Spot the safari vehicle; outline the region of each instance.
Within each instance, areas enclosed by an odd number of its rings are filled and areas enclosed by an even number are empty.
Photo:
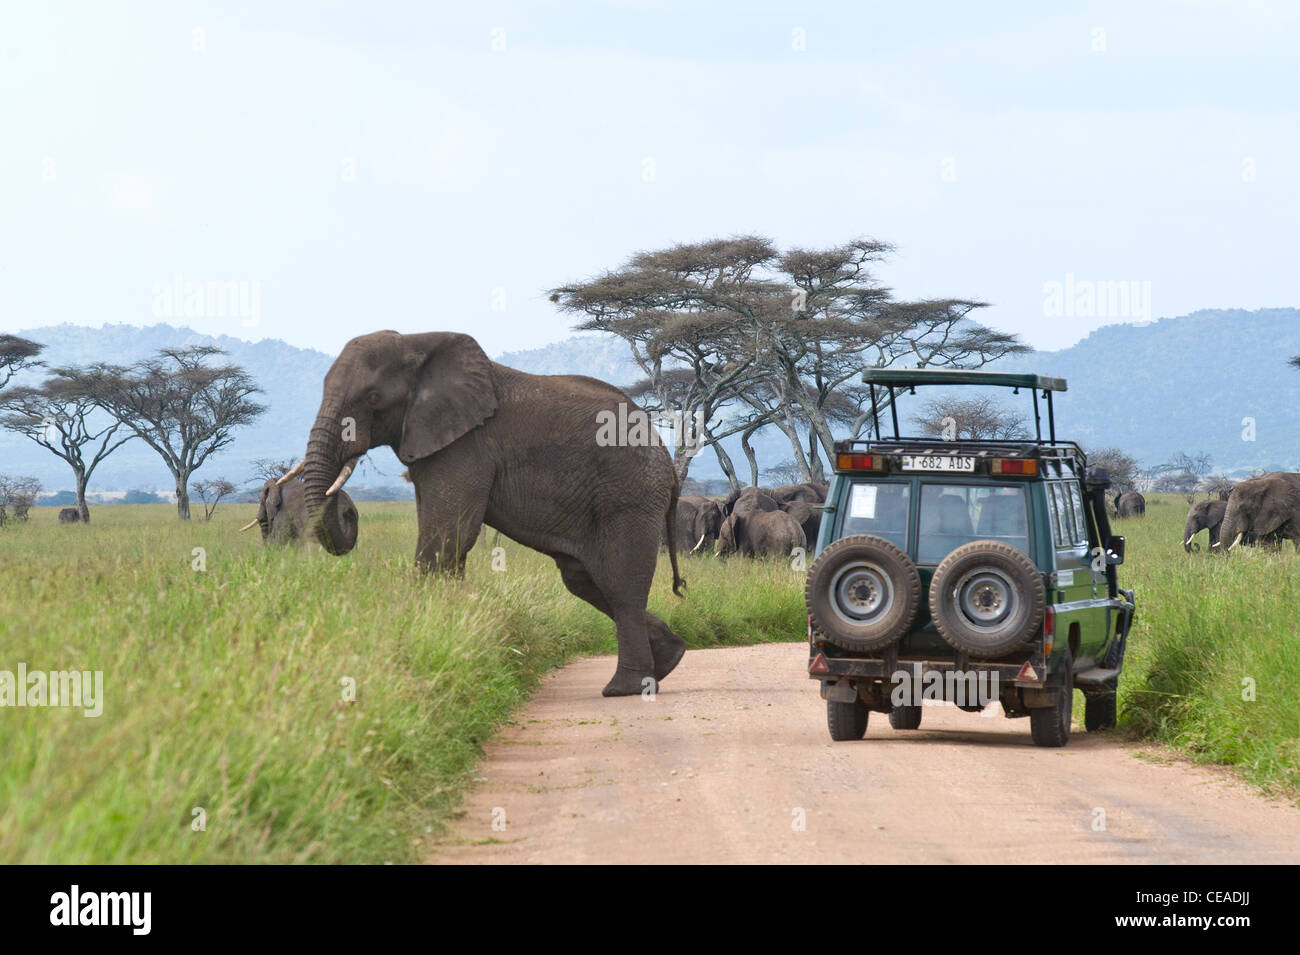
[[[1034,744],[1059,747],[1068,743],[1075,687],[1084,692],[1087,731],[1116,725],[1116,689],[1136,608],[1133,592],[1119,589],[1117,568],[1124,559],[1124,537],[1112,535],[1104,499],[1110,480],[1104,469],[1090,467],[1078,444],[1057,439],[1051,395],[1067,390],[1064,379],[984,371],[871,369],[862,375],[871,397],[871,438],[857,439],[865,414],[849,440],[839,441],[814,560],[806,579],[811,678],[819,680],[833,740],[861,740],[871,711],[887,713],[895,730],[918,729],[925,699],[945,699],[972,713],[998,700],[1008,717],[1028,716]],[[899,432],[896,400],[922,386],[977,386],[1007,387],[1033,395],[1035,438],[1016,440],[903,437]],[[887,392],[894,437],[881,438],[879,398]],[[1040,395],[1046,400],[1048,436],[1043,438]]]

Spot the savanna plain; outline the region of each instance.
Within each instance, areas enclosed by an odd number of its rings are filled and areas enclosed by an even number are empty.
[[[415,514],[411,503],[360,503],[359,544],[349,556],[335,559],[316,547],[270,548],[237,528],[253,517],[253,505],[221,505],[211,521],[179,522],[171,505],[98,506],[89,525],[59,525],[56,508],[32,508],[30,521],[0,527],[0,669],[103,671],[103,713],[96,718],[66,707],[0,708],[0,861],[8,863],[403,863],[420,861],[451,821],[471,783],[485,741],[519,711],[545,672],[580,656],[616,652],[612,622],[565,590],[551,560],[484,529],[462,580],[423,575],[414,570]],[[1152,495],[1146,517],[1115,521],[1128,543],[1121,585],[1137,590],[1138,613],[1120,686],[1120,735],[1156,742],[1189,759],[1229,766],[1241,785],[1300,806],[1300,641],[1294,615],[1300,600],[1300,557],[1291,548],[1239,548],[1228,556],[1183,552],[1181,534],[1188,503],[1180,496]],[[674,597],[665,553],[648,608],[696,648],[804,639],[803,574],[786,561],[681,555],[688,598]],[[1076,698],[1076,732],[1081,733],[1082,699]]]

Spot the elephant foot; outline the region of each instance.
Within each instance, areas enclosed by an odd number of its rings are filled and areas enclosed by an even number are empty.
[[[654,675],[657,680],[662,680],[674,670],[686,652],[687,647],[686,640],[668,630],[666,633],[651,639],[651,646],[654,659],[655,671]]]
[[[615,674],[602,691],[602,695],[606,697],[639,695],[648,689],[652,693],[657,692],[657,679],[650,673],[628,669],[620,666],[616,670]]]

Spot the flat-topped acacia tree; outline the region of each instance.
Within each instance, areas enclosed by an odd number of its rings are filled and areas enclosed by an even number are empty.
[[[128,367],[98,363],[83,369],[65,369],[67,380],[129,428],[159,454],[175,479],[178,518],[190,519],[189,478],[210,456],[233,441],[233,430],[254,421],[266,408],[251,399],[261,391],[250,376],[239,366],[208,364],[209,359],[227,354],[213,345],[163,349],[156,355]]]
[[[137,436],[123,426],[122,422],[100,410],[92,398],[56,370],[56,374],[39,387],[18,387],[0,393],[0,426],[23,435],[64,460],[73,471],[76,501],[83,522],[90,522],[85,490],[97,466],[120,446]]]
[[[844,414],[839,393],[866,367],[979,367],[997,358],[1027,350],[1017,338],[976,323],[970,315],[986,303],[958,298],[900,302],[876,279],[872,268],[893,249],[886,243],[864,238],[826,249],[779,249],[764,236],[744,235],[635,254],[621,267],[584,282],[571,283],[551,290],[551,299],[564,311],[582,314],[576,329],[610,332],[626,340],[646,380],[638,389],[662,411],[703,421],[704,440],[693,447],[678,447],[675,459],[681,480],[701,448],[735,432],[751,437],[755,429],[778,420],[796,451],[794,458],[809,481],[824,479],[823,458],[833,455],[832,423]],[[749,406],[740,417],[718,428],[715,421],[740,402]],[[795,423],[805,425],[811,437],[805,461]],[[746,401],[746,395],[761,391],[780,400]],[[685,368],[689,382],[677,380]]]

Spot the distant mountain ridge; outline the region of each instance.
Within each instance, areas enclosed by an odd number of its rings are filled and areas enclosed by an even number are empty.
[[[1300,352],[1300,310],[1291,307],[1256,310],[1207,310],[1141,325],[1113,325],[1099,328],[1069,348],[1008,358],[991,367],[1065,377],[1070,390],[1057,401],[1058,433],[1090,447],[1117,445],[1133,453],[1145,466],[1162,462],[1178,451],[1210,453],[1216,470],[1242,472],[1251,468],[1300,470],[1300,421],[1293,412],[1300,400],[1300,372],[1286,363]],[[199,478],[223,476],[240,483],[251,476],[253,459],[300,457],[320,400],[322,380],[334,356],[269,338],[255,343],[225,336],[213,337],[172,325],[91,327],[64,324],[13,332],[46,344],[42,357],[49,366],[105,361],[126,364],[168,347],[210,343],[224,349],[260,383],[269,410],[199,472]],[[584,374],[625,387],[643,377],[622,341],[609,335],[577,335],[544,347],[501,354],[497,361],[536,374]],[[92,493],[132,488],[170,492],[170,476],[151,450],[137,440],[118,450],[92,478]],[[23,437],[0,430],[0,473],[36,475],[50,491],[70,487],[70,472],[63,462]],[[356,481],[366,484],[397,484],[401,466],[388,451],[370,455]],[[789,444],[771,428],[754,442],[762,468],[790,459]],[[691,476],[709,478],[722,474],[714,453],[706,450],[692,464]],[[723,442],[743,479],[750,477],[737,440]],[[925,395],[899,402],[903,419],[920,410]],[[43,377],[38,373],[23,380],[33,384]]]

